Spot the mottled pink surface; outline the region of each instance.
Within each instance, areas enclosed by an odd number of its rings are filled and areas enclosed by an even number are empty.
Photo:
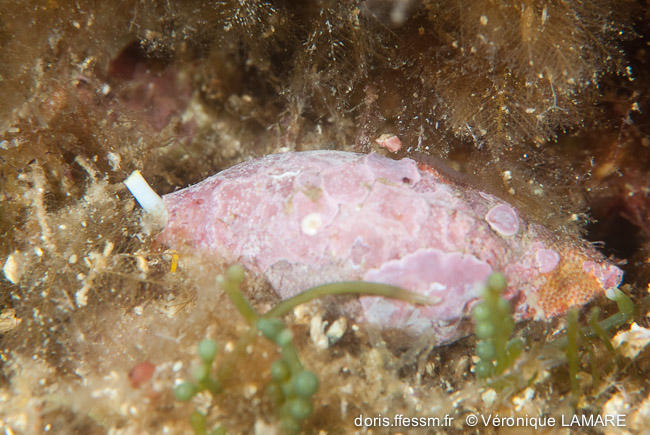
[[[437,304],[414,309],[411,305],[404,302],[375,297],[361,297],[361,304],[367,319],[373,323],[395,325],[420,331],[431,326],[431,319],[454,320],[462,316],[468,302],[474,300],[477,294],[476,284],[485,281],[492,271],[492,267],[487,263],[478,259],[474,256],[455,252],[444,252],[438,249],[420,249],[399,259],[386,262],[379,268],[370,270],[363,276],[364,280],[391,284],[427,295]]]
[[[218,255],[229,261],[241,263],[267,278],[282,298],[288,298],[311,286],[335,281],[360,279],[394,284],[429,295],[440,303],[418,308],[405,303],[373,297],[360,297],[362,319],[387,328],[401,328],[414,333],[441,330],[442,341],[458,338],[450,324],[464,317],[479,295],[478,285],[493,271],[504,271],[509,283],[507,295],[516,302],[516,317],[546,317],[564,312],[568,307],[585,303],[596,293],[619,284],[623,273],[591,249],[560,242],[546,229],[523,220],[515,208],[492,195],[454,185],[432,168],[409,159],[394,160],[374,154],[367,155],[335,151],[312,151],[271,155],[237,165],[188,188],[165,196],[164,201],[169,213],[169,222],[159,239],[170,246],[188,246]]]

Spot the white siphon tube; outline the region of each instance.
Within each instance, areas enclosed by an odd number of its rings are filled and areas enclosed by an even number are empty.
[[[124,182],[124,183],[136,200],[145,211],[146,212],[155,216],[159,216],[162,218],[166,218],[167,212],[163,200],[150,186],[138,170],[134,170],[129,176]]]

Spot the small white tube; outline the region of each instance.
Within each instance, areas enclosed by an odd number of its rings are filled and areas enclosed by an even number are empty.
[[[151,187],[143,177],[139,171],[135,170],[131,174],[124,182],[124,183],[141,207],[148,213],[166,219],[167,212],[162,199]]]

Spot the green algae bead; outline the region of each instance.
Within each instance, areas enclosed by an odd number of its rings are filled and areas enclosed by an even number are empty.
[[[282,382],[288,379],[290,375],[290,368],[286,361],[282,360],[276,360],[271,364],[270,371],[271,377],[273,381],[278,382]]]
[[[197,386],[188,382],[184,382],[174,387],[173,393],[177,400],[182,401],[187,401],[191,399],[197,392]]]
[[[487,320],[491,317],[491,313],[490,309],[488,305],[484,303],[479,303],[481,304],[476,305],[473,311],[473,314],[474,318],[477,322],[481,322]]]
[[[501,313],[506,314],[510,313],[511,308],[510,303],[510,302],[505,299],[501,298],[500,298],[497,303],[497,308]]]
[[[493,325],[489,323],[478,323],[475,327],[475,332],[477,337],[481,339],[485,339],[492,338],[494,335],[495,330]]]
[[[229,267],[226,273],[226,276],[228,280],[236,282],[240,282],[243,281],[244,277],[244,270],[242,266],[238,265],[234,265],[230,267]]]
[[[284,400],[284,395],[281,387],[278,384],[272,383],[266,387],[266,393],[269,399],[276,405],[282,403]]]
[[[302,398],[296,398],[289,401],[287,405],[287,409],[291,417],[300,420],[307,418],[311,414],[313,409],[310,400]]]
[[[260,318],[257,322],[257,328],[267,339],[275,341],[281,331],[285,330],[285,326],[281,319],[274,318]]]
[[[197,366],[192,369],[192,375],[195,380],[200,381],[207,379],[209,375],[209,368],[210,367],[205,364],[200,364],[202,365]]]
[[[494,367],[490,361],[482,360],[476,364],[475,368],[475,372],[478,377],[482,378],[486,378],[492,375],[492,370],[493,372]]]
[[[496,353],[494,345],[492,342],[484,341],[479,341],[476,346],[476,352],[478,356],[482,359],[488,360],[494,358]]]
[[[294,377],[293,381],[293,390],[295,394],[301,397],[308,398],[314,394],[315,394],[318,389],[319,383],[317,376],[313,372],[309,371],[304,371],[299,373]]]
[[[490,289],[495,290],[501,291],[506,288],[506,281],[505,276],[501,273],[494,273],[489,276],[487,281],[487,285]]]
[[[291,381],[285,381],[287,382],[283,382],[280,386],[282,393],[285,398],[292,396],[293,396],[293,386]]]
[[[283,329],[283,330],[279,332],[275,338],[275,342],[281,347],[284,347],[290,344],[292,340],[293,336],[292,332],[288,329]]]
[[[208,339],[204,339],[199,343],[198,348],[198,355],[203,361],[207,363],[211,363],[214,359],[218,351],[218,346],[216,342],[212,340]]]

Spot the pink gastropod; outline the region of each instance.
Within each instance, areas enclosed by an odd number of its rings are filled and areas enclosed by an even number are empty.
[[[323,150],[274,154],[236,165],[185,189],[164,196],[158,207],[167,211],[167,224],[157,238],[165,244],[178,249],[186,247],[242,264],[251,270],[266,277],[281,298],[288,298],[310,287],[335,281],[362,280],[391,284],[426,295],[437,303],[427,306],[415,306],[404,302],[374,297],[360,297],[356,310],[357,320],[370,322],[382,328],[397,328],[413,335],[429,331],[437,334],[440,342],[452,341],[462,334],[458,326],[479,296],[480,286],[493,271],[505,273],[508,284],[506,296],[514,302],[516,318],[546,318],[563,313],[570,307],[584,304],[597,294],[618,286],[623,272],[590,247],[560,241],[546,228],[526,221],[516,208],[495,196],[456,184],[433,168],[410,159],[394,160],[378,155]]]

